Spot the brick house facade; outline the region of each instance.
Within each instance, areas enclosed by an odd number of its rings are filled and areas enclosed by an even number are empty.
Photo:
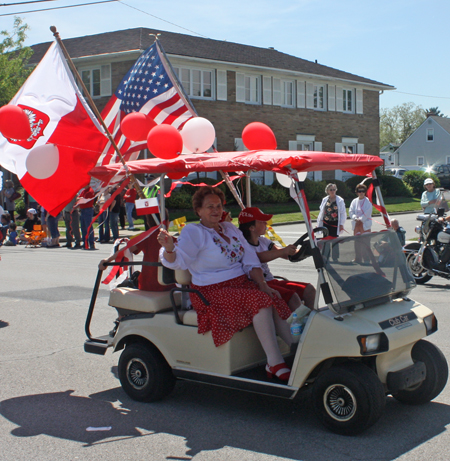
[[[211,121],[216,129],[218,151],[229,151],[243,148],[241,137],[242,130],[249,122],[258,121],[268,124],[275,133],[279,149],[379,154],[379,92],[395,88],[388,85],[289,55],[270,48],[262,48],[168,32],[138,28],[64,40],[65,45],[81,75],[91,87],[91,92],[99,110],[103,108],[122,79],[139,56],[155,39],[148,34],[161,33],[160,40],[170,61],[199,115]],[[37,65],[50,43],[33,45],[34,54],[29,63]],[[342,178],[341,172],[325,172],[323,179]],[[322,179],[320,172],[314,178]]]

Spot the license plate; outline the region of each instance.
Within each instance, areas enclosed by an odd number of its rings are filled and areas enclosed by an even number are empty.
[[[410,312],[405,314],[397,316],[381,322],[379,322],[380,327],[384,330],[393,327],[400,329],[404,328],[411,325],[411,324],[408,323],[412,320],[417,319],[417,315],[413,312]]]

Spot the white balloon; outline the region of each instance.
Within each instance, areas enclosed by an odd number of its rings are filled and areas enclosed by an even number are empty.
[[[181,131],[184,147],[193,153],[197,153],[204,152],[210,148],[213,144],[215,139],[215,131],[214,127],[210,121],[201,117],[194,117],[186,122]]]
[[[280,185],[281,185],[286,188],[290,188],[292,181],[290,177],[284,174],[278,173],[276,173],[276,178]]]
[[[47,179],[55,173],[59,164],[59,152],[57,146],[53,144],[46,144],[35,148],[30,151],[26,159],[26,168],[28,173],[36,179]]]

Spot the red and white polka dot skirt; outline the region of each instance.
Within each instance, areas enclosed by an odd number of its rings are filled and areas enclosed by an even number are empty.
[[[198,325],[198,333],[203,334],[211,330],[215,346],[219,346],[229,341],[235,333],[250,325],[254,316],[258,313],[260,309],[272,306],[276,309],[280,317],[285,320],[290,316],[291,312],[285,301],[276,297],[272,298],[267,294],[259,290],[258,286],[244,275],[236,278],[216,284],[205,286],[199,286],[192,284],[192,288],[198,290],[210,303],[207,307],[195,293],[190,293],[191,302],[197,313]]]

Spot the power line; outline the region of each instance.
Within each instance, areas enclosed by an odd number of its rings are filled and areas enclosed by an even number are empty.
[[[81,4],[80,4],[58,7],[44,9],[32,10],[20,12],[10,13],[4,14],[0,14],[0,17],[4,16],[8,16],[22,14],[38,12],[45,11],[55,10],[69,8],[73,8],[81,6],[85,6],[99,4],[120,1],[118,0],[103,0],[105,1],[100,1]]]
[[[204,38],[210,38],[199,33],[183,27],[159,17],[156,16],[145,11],[141,10],[126,3],[121,0],[118,0],[120,3],[130,8],[138,11],[145,14],[162,21],[175,26],[179,28],[195,34]]]
[[[33,1],[20,2],[16,3],[0,4],[0,6],[11,6],[28,4],[45,2],[52,1],[58,1],[56,0],[31,0]]]
[[[442,99],[450,99],[450,97],[435,96],[423,95],[411,93],[409,93],[398,91],[396,89],[395,93],[398,93],[403,94],[416,96],[421,97],[433,98]]]

